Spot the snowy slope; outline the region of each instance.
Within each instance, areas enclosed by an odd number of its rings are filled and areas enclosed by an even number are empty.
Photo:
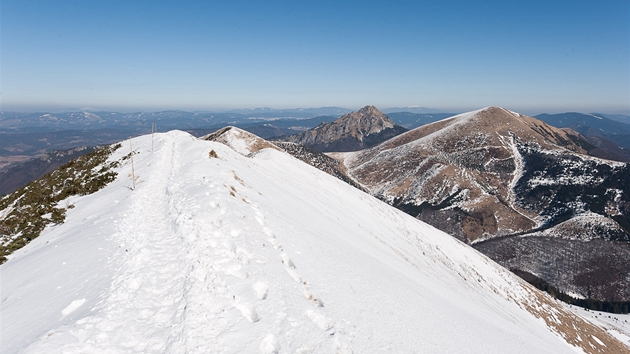
[[[249,159],[220,143],[198,140],[184,132],[157,133],[155,148],[151,152],[151,136],[134,138],[137,190],[131,191],[130,164],[120,167],[118,180],[95,194],[68,200],[77,207],[69,210],[65,224],[46,229],[41,236],[16,253],[1,268],[1,353],[415,353],[550,353],[581,352],[620,352],[627,350],[603,331],[582,320],[474,250],[447,235],[280,151],[265,148]],[[129,151],[122,148],[111,157],[116,160]],[[219,158],[208,157],[213,149]]]

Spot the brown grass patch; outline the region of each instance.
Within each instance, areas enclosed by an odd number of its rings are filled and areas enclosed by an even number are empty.
[[[521,303],[519,304],[535,316],[544,320],[548,328],[563,338],[566,342],[583,350],[587,353],[602,354],[606,353],[617,354],[630,353],[630,349],[602,329],[565,309],[558,303],[551,299],[546,295],[523,281],[523,286],[527,287],[530,293],[535,298],[535,304]]]

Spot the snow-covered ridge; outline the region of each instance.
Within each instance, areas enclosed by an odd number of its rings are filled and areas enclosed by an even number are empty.
[[[202,140],[216,141],[225,145],[231,148],[242,155],[246,155],[258,152],[260,150],[266,148],[278,149],[275,145],[255,135],[237,127],[228,126],[208,135],[201,137]]]
[[[586,323],[487,258],[449,236],[280,151],[266,148],[249,158],[220,143],[195,139],[183,132],[157,133],[153,150],[150,135],[133,139],[137,189],[131,191],[131,163],[120,166],[117,180],[97,193],[71,200],[76,207],[68,211],[66,223],[45,230],[41,236],[16,253],[2,268],[2,319],[0,351],[32,353],[321,353],[428,352],[509,353],[628,352],[602,330]],[[111,157],[117,160],[127,152],[122,149]]]

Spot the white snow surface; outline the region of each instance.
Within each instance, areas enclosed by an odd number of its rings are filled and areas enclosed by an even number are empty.
[[[195,139],[185,132],[156,133],[153,153],[150,135],[133,139],[137,190],[131,191],[130,164],[120,166],[118,180],[93,195],[74,198],[65,223],[45,230],[41,236],[16,253],[1,268],[1,353],[8,353],[496,353],[552,353],[579,352],[521,306],[524,302],[536,307],[531,288],[486,257],[453,238],[284,153],[266,148],[250,159],[222,144]],[[116,160],[129,152],[122,147],[111,157]],[[209,150],[215,150],[220,158],[209,158]]]

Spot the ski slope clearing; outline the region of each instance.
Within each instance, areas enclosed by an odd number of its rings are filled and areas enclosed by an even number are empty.
[[[627,348],[599,328],[578,317],[463,243],[280,151],[266,148],[248,158],[219,143],[200,140],[180,131],[157,134],[152,152],[151,136],[133,138],[136,190],[131,190],[131,164],[121,165],[117,180],[95,194],[67,200],[76,207],[68,210],[66,223],[45,229],[42,235],[15,253],[1,266],[1,353],[258,353],[521,353],[628,352]],[[129,140],[111,157],[116,160],[128,152]]]

